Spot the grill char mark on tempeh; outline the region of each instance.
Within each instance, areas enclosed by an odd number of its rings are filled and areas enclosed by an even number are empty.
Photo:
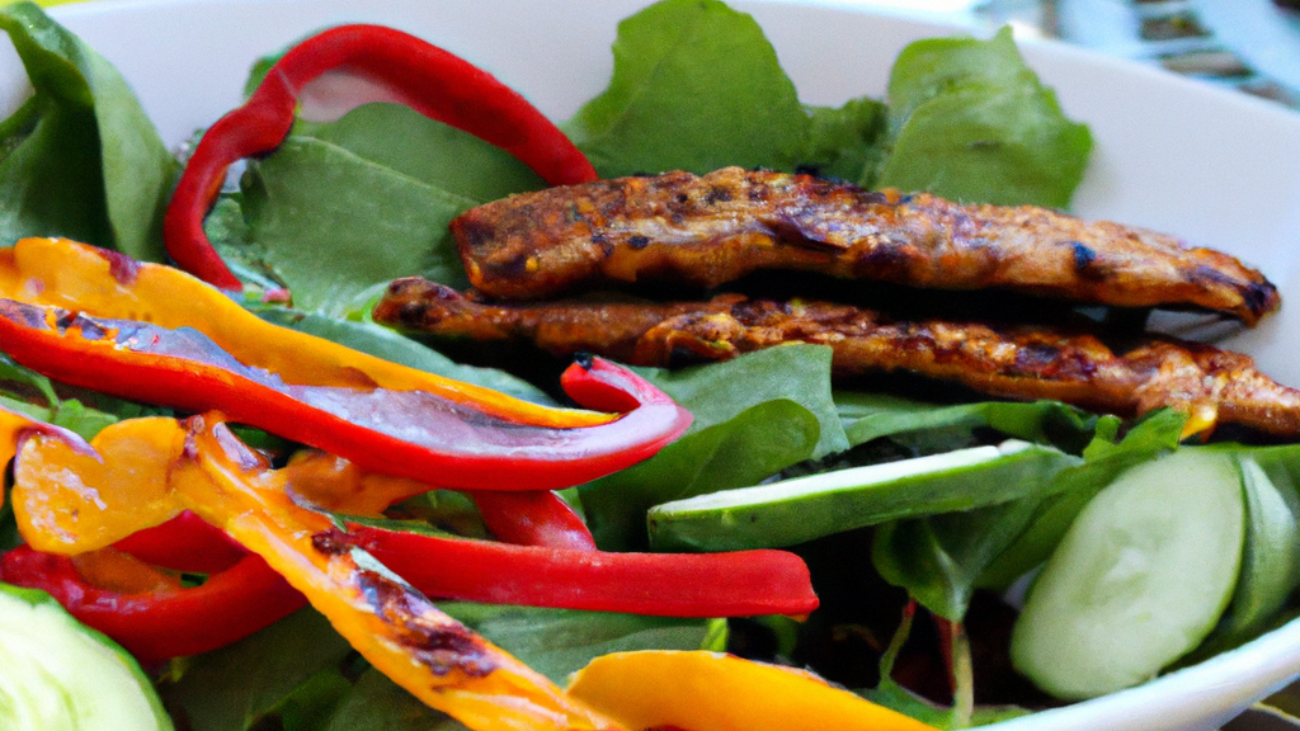
[[[517,300],[541,299],[563,293],[647,281],[673,281],[708,289],[763,269],[789,269],[922,287],[959,290],[1005,288],[1026,293],[1115,306],[1201,308],[1224,313],[1251,324],[1278,306],[1277,289],[1260,274],[1220,251],[1188,247],[1173,237],[1108,222],[1090,222],[1044,208],[956,204],[925,193],[901,197],[897,192],[874,192],[805,175],[725,168],[703,176],[680,172],[606,180],[518,195],[469,210],[451,224],[473,286],[490,297]]]
[[[972,322],[891,319],[875,311],[833,303],[752,299],[736,294],[721,295],[707,302],[643,303],[568,300],[527,304],[490,304],[470,299],[446,287],[416,277],[395,281],[374,313],[379,322],[441,336],[489,341],[526,340],[558,356],[590,351],[637,365],[666,366],[686,360],[723,360],[748,352],[793,341],[830,345],[837,378],[876,372],[904,371],[957,383],[990,395],[1019,399],[1054,399],[1098,411],[1134,416],[1167,405],[1191,414],[1200,424],[1238,423],[1276,435],[1300,436],[1300,391],[1276,383],[1256,370],[1250,357],[1204,345],[1148,336],[1119,354],[1090,334],[1033,326],[994,327]]]

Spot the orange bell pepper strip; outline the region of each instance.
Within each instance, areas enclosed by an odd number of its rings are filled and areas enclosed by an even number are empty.
[[[23,444],[15,466],[16,513],[21,533],[32,546],[65,554],[92,550],[187,509],[219,528],[261,558],[307,598],[371,664],[427,704],[480,731],[615,729],[619,726],[575,701],[545,678],[452,619],[359,548],[333,542],[336,526],[328,516],[296,505],[284,488],[283,479],[264,459],[241,443],[218,418],[211,415],[180,422],[158,418],[121,422],[102,431],[91,443],[104,456],[83,454],[59,438],[31,437]],[[165,478],[139,480],[132,472],[96,473],[98,466],[137,465],[148,455],[173,457],[152,467]],[[41,517],[38,498],[57,509]],[[131,507],[140,499],[152,509],[136,514]]]
[[[431,491],[436,487],[420,481],[367,472],[354,463],[335,455],[313,450],[303,450],[294,455],[286,469],[293,475],[290,480],[297,492],[317,507],[356,516],[378,516],[387,508],[401,500]],[[552,491],[505,492],[495,491],[475,491],[470,493],[488,530],[499,540],[514,544],[595,550],[595,541],[585,523],[564,500]]]
[[[76,435],[16,411],[0,406],[0,469],[4,469],[14,457],[19,443],[24,435],[31,433],[42,433],[61,432],[71,443],[82,441]],[[4,505],[4,491],[0,489],[0,508]]]
[[[267,323],[234,303],[225,294],[180,271],[62,240],[26,239],[0,255],[0,344],[14,360],[59,381],[127,398],[193,411],[222,410],[234,419],[344,457],[369,469],[455,489],[519,491],[562,488],[590,480],[646,459],[685,430],[691,415],[630,371],[597,359],[573,365],[560,382],[577,402],[591,408],[619,410],[622,414],[545,407],[378,359],[322,339]]]
[[[831,685],[807,671],[749,661],[731,655],[701,651],[642,651],[617,653],[599,657],[573,676],[567,692],[632,729],[671,728],[687,731],[934,731],[933,727]]]

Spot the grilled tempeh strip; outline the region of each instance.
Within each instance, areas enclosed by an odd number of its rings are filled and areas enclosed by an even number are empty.
[[[1300,391],[1278,384],[1257,371],[1250,357],[1205,345],[1148,337],[1127,352],[1116,353],[1092,335],[1030,326],[999,328],[971,322],[895,320],[866,309],[821,302],[778,302],[728,294],[700,303],[605,303],[574,300],[532,304],[498,305],[476,302],[446,287],[416,277],[395,281],[373,315],[378,321],[411,330],[482,340],[525,339],[559,356],[590,351],[637,365],[665,366],[685,361],[722,360],[747,352],[795,341],[832,346],[834,374],[841,377],[871,372],[906,371],[959,383],[986,394],[1019,399],[1055,399],[1094,410],[1134,416],[1167,405],[1191,414],[1193,431],[1208,428],[1217,422],[1242,424],[1278,435],[1300,435]]]
[[[519,195],[471,209],[451,225],[473,286],[492,298],[537,299],[603,284],[655,280],[679,281],[707,289],[757,270],[784,268],[930,288],[965,289],[1000,287],[1034,294],[1119,306],[1197,307],[1229,314],[1251,325],[1278,306],[1277,290],[1259,273],[1220,251],[1188,247],[1172,237],[1107,222],[1089,222],[1043,208],[956,204],[927,194],[900,196],[896,191],[873,192],[808,176],[727,168],[702,176],[681,172],[600,181]]]

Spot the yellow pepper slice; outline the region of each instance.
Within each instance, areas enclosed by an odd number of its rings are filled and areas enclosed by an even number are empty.
[[[832,686],[813,674],[799,670],[749,661],[728,654],[700,651],[643,651],[615,653],[597,658],[573,676],[567,692],[632,729],[673,728],[692,731],[934,731],[933,727]]]
[[[19,452],[14,475],[23,510],[17,514],[21,534],[35,547],[69,555],[97,549],[188,508],[257,554],[301,592],[370,663],[431,707],[444,711],[474,729],[484,731],[530,730],[543,731],[617,729],[618,725],[579,703],[544,677],[451,618],[361,550],[334,539],[338,534],[329,517],[294,504],[285,489],[285,475],[239,441],[216,414],[178,421],[161,418],[124,421],[104,429],[91,443],[100,454],[88,454],[83,446],[57,435],[29,437]]]

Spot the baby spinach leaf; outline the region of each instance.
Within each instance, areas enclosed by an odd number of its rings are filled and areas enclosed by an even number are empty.
[[[1118,431],[1120,421],[1114,417],[1104,417],[1098,421],[1097,435],[1083,453],[1084,464],[1058,472],[1051,486],[1051,495],[1040,504],[1025,530],[988,568],[978,582],[979,586],[1003,589],[1027,572],[1045,561],[1079,513],[1096,494],[1124,471],[1161,453],[1177,449],[1186,415],[1165,408],[1147,415],[1120,438]]]
[[[753,352],[729,361],[677,370],[638,368],[637,372],[692,412],[694,421],[688,434],[725,421],[751,406],[768,400],[789,399],[803,406],[816,416],[821,430],[813,458],[844,450],[848,445],[832,395],[830,379],[830,347],[810,345],[789,345]]]
[[[0,28],[9,34],[31,80],[35,93],[13,116],[0,125],[0,244],[10,245],[23,236],[63,236],[118,250],[140,259],[161,261],[163,257],[161,219],[178,169],[129,86],[110,63],[45,14],[35,3],[23,2],[0,9]]]
[[[291,289],[299,308],[337,313],[345,311],[352,298],[369,286],[401,276],[421,274],[459,288],[466,285],[462,264],[448,239],[447,225],[451,219],[477,202],[470,198],[429,184],[363,158],[337,145],[310,137],[293,137],[282,144],[275,154],[250,167],[244,178],[243,199],[250,241],[263,249],[267,266]]]
[[[440,608],[557,683],[563,684],[568,675],[582,668],[596,657],[613,652],[654,649],[695,650],[706,648],[706,643],[717,641],[716,628],[717,620],[652,617],[615,613],[448,602],[439,604]]]
[[[774,50],[753,18],[715,0],[664,0],[622,21],[614,45],[614,72],[609,88],[582,108],[564,127],[604,177],[682,169],[702,174],[729,165],[790,169],[796,162],[810,124],[793,85],[780,66]]]
[[[1095,432],[1097,417],[1077,408],[1059,402],[1043,401],[1025,403],[992,401],[950,405],[927,403],[887,394],[836,392],[835,399],[850,444],[855,446],[883,437],[906,443],[923,438],[937,430],[949,433],[953,448],[965,446],[973,441],[972,432],[977,429],[988,428],[1009,436],[1040,443],[1050,443],[1072,453],[1080,453]]]
[[[353,654],[351,647],[333,629],[324,617],[311,609],[304,609],[236,643],[192,659],[177,680],[160,683],[159,689],[166,705],[184,719],[185,727],[198,731],[247,731],[276,716],[285,700],[304,684],[321,682],[315,679],[320,673],[339,673]],[[327,697],[312,695],[318,705],[331,705],[339,700],[338,694]]]
[[[597,543],[603,550],[644,550],[648,547],[647,512],[655,505],[677,499],[754,484],[785,467],[808,458],[815,446],[819,431],[815,415],[791,400],[779,399],[758,403],[732,418],[683,437],[646,462],[579,487],[583,510]]]
[[[979,578],[998,555],[1016,540],[1032,518],[1044,498],[1039,494],[1017,500],[967,511],[944,513],[923,518],[891,522],[878,527],[874,536],[872,558],[877,571],[889,583],[903,588],[923,606],[938,615],[955,622],[962,622]]]
[[[837,179],[868,188],[874,187],[874,178],[884,155],[883,138],[887,129],[888,109],[884,102],[866,97],[849,100],[841,107],[809,107],[810,129],[799,159],[799,167],[820,176]]]
[[[830,348],[818,346],[791,346],[755,352],[730,361],[674,371],[647,368],[635,369],[692,413],[694,420],[686,435],[645,463],[579,487],[583,508],[599,545],[608,550],[633,550],[647,546],[646,511],[658,503],[714,491],[751,485],[793,464],[844,449],[847,445],[831,396],[829,373]]]
[[[924,190],[954,200],[1007,205],[1029,204],[1065,208],[1082,177],[1093,144],[1087,126],[1066,119],[1055,96],[1023,62],[1008,27],[988,41],[957,38],[925,40],[909,45],[896,60],[889,85],[890,148],[877,183],[909,191]]]

